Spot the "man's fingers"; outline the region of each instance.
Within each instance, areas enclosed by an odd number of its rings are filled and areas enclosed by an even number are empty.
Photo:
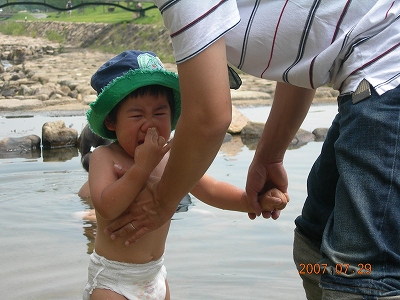
[[[263,217],[267,219],[271,218],[275,220],[279,218],[281,210],[277,209],[276,210],[270,211],[263,211],[262,213]]]
[[[112,222],[104,229],[104,233],[107,235],[111,235],[115,238],[121,236],[132,233],[133,229],[132,225],[136,228],[140,228],[141,225],[146,218],[146,216],[141,216],[133,218],[132,214],[126,214],[119,217]]]
[[[111,223],[104,229],[104,233],[107,235],[109,235],[123,229],[125,225],[129,223],[131,220],[131,216],[127,214],[128,215],[121,216],[117,219],[115,220]]]
[[[259,202],[258,201],[258,192],[254,189],[248,186],[246,186],[246,192],[248,205],[254,210],[254,214],[257,216],[260,216],[261,214],[261,206]]]
[[[262,211],[262,214],[263,218],[268,219],[271,217],[273,212],[269,211]]]
[[[147,233],[150,232],[150,229],[149,229],[145,227],[135,231],[137,232],[132,236],[128,238],[125,242],[126,247],[127,246],[131,244],[132,244],[138,240]]]
[[[143,209],[144,212],[146,212],[151,215],[157,215],[157,211],[149,207],[143,205],[142,209]]]
[[[257,197],[252,197],[252,199],[250,199],[250,196],[248,201],[251,208],[252,207],[255,212],[256,217],[261,215],[261,207],[259,202],[258,201]]]
[[[272,219],[276,220],[277,219],[279,218],[281,211],[282,210],[274,210],[271,215]]]
[[[254,220],[256,218],[256,214],[252,213],[248,213],[249,218],[252,220]]]
[[[129,223],[123,227],[116,232],[115,231],[112,235],[111,233],[111,239],[115,239],[116,237],[117,236],[122,237],[128,234],[129,234],[133,233],[131,232],[137,229],[133,227],[132,223]]]

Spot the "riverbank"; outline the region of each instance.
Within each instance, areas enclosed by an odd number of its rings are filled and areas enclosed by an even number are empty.
[[[42,38],[33,38],[22,36],[9,36],[0,34],[0,38],[3,42],[0,55],[2,62],[0,66],[0,114],[23,114],[27,112],[60,111],[70,112],[79,111],[86,111],[89,107],[88,105],[96,99],[96,92],[90,87],[90,79],[92,75],[102,64],[116,54],[105,53],[84,48],[69,47],[65,45],[62,46]],[[231,91],[232,99],[232,104],[238,107],[249,106],[271,105],[274,94],[275,83],[245,74],[241,74],[243,83],[240,89]],[[314,100],[315,104],[321,103],[326,104],[335,103],[337,93],[327,86],[318,89]],[[3,67],[10,57],[19,63],[7,68]],[[168,63],[164,65],[168,70],[176,71],[176,65]]]

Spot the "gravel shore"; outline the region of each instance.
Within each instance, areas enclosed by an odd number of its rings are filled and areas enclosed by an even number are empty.
[[[2,92],[0,96],[0,115],[19,114],[27,112],[60,111],[69,112],[84,111],[88,109],[88,104],[96,99],[96,94],[90,85],[90,79],[93,73],[105,62],[115,55],[86,49],[70,48],[64,45],[62,53],[45,53],[39,57],[27,58],[22,64],[7,68],[0,73],[0,85]],[[239,90],[232,90],[232,104],[239,107],[250,106],[271,105],[275,87],[275,82],[258,78],[245,74],[240,74],[243,84]],[[24,37],[9,36],[0,34],[3,45],[9,46],[7,49],[17,49],[25,53],[33,47],[57,49],[58,45],[45,39]],[[337,92],[328,87],[321,87],[317,91],[314,103],[332,104],[336,102]],[[1,55],[1,63],[5,65],[10,54],[5,53],[4,46]],[[169,70],[176,71],[176,65],[167,63],[165,67]],[[10,86],[15,89],[15,93],[6,93],[5,89]],[[14,75],[24,72],[23,77]]]

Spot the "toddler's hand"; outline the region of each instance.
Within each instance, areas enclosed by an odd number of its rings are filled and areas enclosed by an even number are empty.
[[[142,168],[146,172],[150,174],[159,163],[164,156],[170,149],[170,144],[166,144],[164,137],[158,135],[156,128],[149,128],[146,134],[144,143],[136,148],[135,153],[135,164]]]
[[[263,194],[258,197],[259,202],[261,206],[262,211],[268,211],[281,210],[285,208],[287,204],[290,200],[288,193],[282,193],[279,189],[273,188]]]

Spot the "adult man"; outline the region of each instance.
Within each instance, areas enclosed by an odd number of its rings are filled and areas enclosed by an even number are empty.
[[[177,126],[169,163],[161,180],[143,190],[142,199],[132,206],[132,214],[118,220],[109,230],[114,230],[132,221],[137,229],[132,240],[138,238],[170,217],[178,202],[210,165],[219,148],[231,117],[231,107],[226,66],[227,61],[248,73],[278,82],[273,105],[248,174],[246,190],[259,216],[261,212],[256,195],[273,186],[286,193],[288,183],[283,161],[286,149],[307,114],[316,88],[329,83],[339,91],[339,113],[335,119],[324,144],[320,158],[316,162],[308,180],[308,197],[301,216],[296,220],[297,227],[294,248],[295,259],[300,271],[303,264],[319,265],[324,272],[314,272],[309,280],[303,281],[309,299],[378,299],[382,297],[400,297],[400,246],[399,237],[400,178],[398,174],[400,166],[400,59],[400,2],[395,0],[337,1],[303,0],[255,1],[207,1],[203,2],[183,1],[156,1],[172,39],[180,80],[182,99],[182,114]],[[277,218],[279,211],[263,212],[263,216]],[[117,234],[130,231],[126,225]],[[335,270],[339,266],[347,268],[346,272]],[[317,286],[320,280],[322,289]]]

